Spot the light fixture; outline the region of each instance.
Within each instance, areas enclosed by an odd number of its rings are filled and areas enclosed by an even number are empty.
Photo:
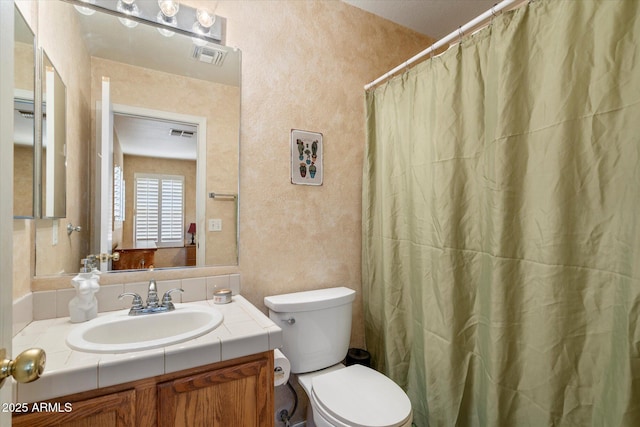
[[[211,28],[215,22],[215,14],[206,9],[197,9],[196,14],[197,20],[200,25],[207,30]]]
[[[177,20],[175,16],[167,17],[162,11],[158,13],[156,18],[158,22],[166,26],[175,27],[177,26]],[[160,34],[166,37],[171,37],[175,35],[175,32],[165,28],[158,27],[157,29]]]
[[[169,18],[173,18],[178,13],[180,5],[178,0],[158,0],[158,4],[161,12],[165,17]]]
[[[135,0],[118,0],[116,10],[126,15],[135,16],[139,16],[139,10],[138,6],[135,2]],[[129,28],[133,28],[139,25],[137,21],[125,18],[119,17],[121,24]]]
[[[139,10],[138,6],[135,2],[135,0],[118,0],[118,2],[116,8],[118,11],[124,14],[137,16],[139,14]]]
[[[209,36],[211,28],[215,22],[216,17],[213,13],[206,9],[196,9],[196,20],[191,28],[193,33],[205,36]],[[196,46],[201,47],[205,46],[208,42],[206,40],[196,37],[192,37],[192,41]]]
[[[202,47],[212,44],[222,44],[224,40],[224,28],[225,18],[219,17],[214,13],[217,8],[218,0],[206,0],[205,8],[192,7],[179,0],[66,0],[73,3],[79,13],[89,15],[103,9],[116,16],[123,25],[129,28],[135,28],[140,22],[152,24],[162,36],[171,37],[177,33],[190,35],[195,45]]]
[[[160,11],[157,15],[156,20],[160,23],[167,26],[173,27],[177,27],[177,20],[176,16],[179,10],[180,5],[178,1],[174,0],[158,0],[158,4]],[[171,37],[175,35],[175,32],[165,28],[157,28],[158,32],[162,35],[166,37]]]
[[[80,13],[84,15],[89,16],[93,15],[95,12],[95,10],[91,8],[77,5],[74,5],[74,8]],[[91,4],[95,4],[95,0],[79,0],[83,3]]]

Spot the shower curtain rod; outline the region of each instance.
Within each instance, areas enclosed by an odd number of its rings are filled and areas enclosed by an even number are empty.
[[[531,0],[505,0],[495,5],[489,10],[480,15],[458,29],[433,44],[426,49],[411,58],[373,81],[365,85],[363,89],[367,90],[380,83],[399,72],[410,66],[422,58],[428,55],[446,44],[462,37],[467,32],[471,31],[484,24],[499,13],[512,6],[515,7],[522,3]]]

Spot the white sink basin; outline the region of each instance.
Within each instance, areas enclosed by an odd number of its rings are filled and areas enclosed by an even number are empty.
[[[120,353],[138,351],[156,348],[179,343],[201,336],[213,330],[223,322],[223,316],[220,311],[212,307],[183,304],[176,304],[176,310],[168,312],[133,316],[128,316],[128,310],[120,311],[105,315],[79,325],[71,330],[67,337],[66,342],[69,347],[75,350],[94,353]]]

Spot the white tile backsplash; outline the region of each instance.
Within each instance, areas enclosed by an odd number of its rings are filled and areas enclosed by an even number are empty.
[[[95,295],[98,302],[98,311],[100,312],[113,311],[123,309],[130,305],[128,301],[118,299],[118,296],[124,292],[124,284],[117,284],[115,285],[109,285],[101,286],[99,290]]]
[[[30,323],[33,321],[33,297],[32,292],[19,298],[13,302],[13,335],[15,335],[19,332]]]
[[[229,287],[232,291],[234,296],[235,295],[240,294],[241,283],[240,278],[240,274],[230,274],[229,277],[230,282]]]
[[[68,303],[76,294],[75,289],[71,287],[66,289],[34,292],[14,300],[14,336],[31,321],[65,317],[69,317]],[[175,303],[203,301],[212,299],[214,290],[226,288],[232,290],[233,295],[240,295],[240,274],[222,275],[159,281],[157,283],[159,298],[167,291],[174,288],[182,288],[184,293],[174,292],[171,297]],[[148,289],[148,282],[133,282],[124,284],[102,285],[96,295],[98,302],[98,312],[104,312],[124,309],[131,306],[131,298],[117,299],[122,292],[134,292],[139,294],[145,302]]]
[[[76,291],[74,287],[70,289],[56,290],[56,317],[65,317],[69,316],[69,310],[68,305],[72,298],[76,297]]]
[[[41,320],[48,319],[56,317],[56,290],[48,291],[36,292],[32,293],[33,297],[33,320]]]
[[[202,301],[207,299],[207,279],[203,277],[199,278],[194,278],[182,279],[182,288],[184,291],[182,294],[182,301],[187,302]]]
[[[182,284],[181,280],[166,280],[162,281],[157,281],[157,289],[158,295],[160,299],[163,297],[164,293],[172,289],[180,289]],[[180,292],[176,292],[172,294],[172,299],[176,302],[181,302]],[[145,296],[147,291],[145,290]],[[148,285],[147,288],[148,290]]]
[[[124,284],[124,292],[131,292],[136,293],[142,297],[144,302],[146,298],[148,289],[148,282],[136,282]],[[130,303],[131,299],[129,296],[125,301],[127,301]]]
[[[207,299],[213,299],[213,294],[216,290],[223,289],[230,289],[230,280],[229,275],[224,275],[222,276],[214,276],[206,278],[206,291]]]

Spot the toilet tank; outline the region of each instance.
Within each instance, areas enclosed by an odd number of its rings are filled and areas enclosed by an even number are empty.
[[[344,359],[348,350],[350,339],[352,311],[352,303],[355,298],[355,291],[345,287],[332,288],[264,297],[264,302],[269,310],[269,316],[283,331],[283,346],[282,351],[291,362],[291,373],[305,373],[325,368],[338,363]]]

